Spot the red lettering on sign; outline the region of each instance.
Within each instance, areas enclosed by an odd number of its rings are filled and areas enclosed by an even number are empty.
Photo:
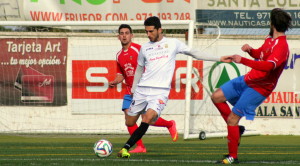
[[[270,96],[263,102],[266,103],[280,103],[284,104],[289,103],[300,103],[300,98],[299,94],[298,94],[294,92],[272,92]]]
[[[124,94],[126,90],[126,84],[121,84],[117,87],[111,88],[108,85],[109,82],[114,80],[116,73],[116,64],[115,60],[73,60],[72,63],[72,98],[75,99],[122,99]],[[186,61],[177,61],[171,86],[171,90],[170,92],[169,99],[185,99],[186,77]],[[196,100],[203,100],[203,86],[198,79],[197,75],[192,74],[192,90],[191,99]],[[194,69],[199,73],[196,74],[203,78],[203,61],[194,61],[193,64]]]

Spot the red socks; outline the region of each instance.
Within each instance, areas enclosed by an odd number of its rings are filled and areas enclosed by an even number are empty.
[[[136,146],[140,146],[136,143],[139,141],[141,141],[141,139],[144,135],[148,129],[149,125],[148,123],[142,122],[141,123],[141,124],[134,132],[128,140],[124,146],[124,148],[128,149],[132,147],[136,144],[138,145]]]
[[[240,136],[239,130],[239,126],[227,126],[228,131],[228,135],[227,137],[228,141],[228,145],[229,155],[233,157],[233,158],[237,158],[238,149],[238,145]]]
[[[217,108],[221,114],[223,118],[225,121],[226,123],[228,118],[228,117],[231,112],[231,110],[229,106],[226,102],[222,102],[224,103],[214,103],[214,104]]]
[[[233,157],[233,158],[237,158],[238,149],[239,139],[240,139],[239,126],[227,126],[228,134],[227,138],[228,140],[228,145],[229,155]],[[226,123],[227,123],[227,121],[228,117],[231,112],[231,110],[229,106],[226,102],[222,102],[224,103],[214,103],[214,104],[217,108],[221,114]]]
[[[173,123],[164,119],[160,117],[155,123],[154,126],[161,127],[167,127],[167,128],[171,127]],[[130,134],[131,136],[134,132],[138,127],[138,125],[137,124],[133,125],[135,126],[127,127],[128,131]],[[141,146],[144,147],[144,145],[141,139],[136,142],[137,146]]]
[[[171,127],[173,123],[170,121],[168,121],[160,117],[159,117],[153,126],[162,127],[167,127],[167,128]]]
[[[134,132],[138,127],[138,125],[136,124],[133,126],[129,127],[127,126],[128,131],[130,134],[131,136]],[[141,139],[136,142],[137,146],[141,146],[144,147],[144,145]]]

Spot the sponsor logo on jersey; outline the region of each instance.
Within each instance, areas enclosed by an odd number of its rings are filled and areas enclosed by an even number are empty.
[[[159,104],[165,104],[163,100],[159,99],[158,102],[159,100]]]
[[[154,47],[150,47],[145,50],[147,51],[154,49],[152,48]]]

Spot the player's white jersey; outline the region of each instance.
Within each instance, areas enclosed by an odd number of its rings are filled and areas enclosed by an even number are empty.
[[[190,48],[185,44],[177,39],[163,37],[162,41],[154,42],[149,42],[143,45],[142,45],[138,58],[138,64],[145,67],[145,70],[137,86],[155,87],[164,88],[170,88],[171,83],[175,67],[175,62],[176,54],[181,53],[189,52]]]

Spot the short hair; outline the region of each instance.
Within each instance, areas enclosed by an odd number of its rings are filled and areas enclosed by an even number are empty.
[[[132,27],[131,29],[130,25],[126,24],[122,24],[119,26],[118,33],[120,33],[120,30],[124,28],[128,28],[131,34],[132,32]]]
[[[279,8],[274,8],[271,12],[270,18],[271,24],[272,25],[273,25],[278,32],[286,32],[290,27],[291,29],[291,22],[292,18],[291,17],[288,13],[283,10]]]
[[[155,29],[157,29],[161,28],[161,23],[159,18],[155,16],[151,16],[153,17],[148,17],[144,22],[144,26],[154,26]]]

